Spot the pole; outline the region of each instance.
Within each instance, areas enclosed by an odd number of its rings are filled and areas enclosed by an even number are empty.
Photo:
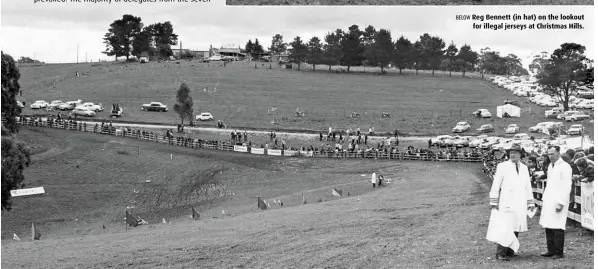
[[[80,63],[78,62],[79,52],[79,44],[77,44],[77,63]]]

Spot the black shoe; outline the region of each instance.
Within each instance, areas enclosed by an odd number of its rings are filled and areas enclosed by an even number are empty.
[[[518,257],[519,255],[519,254],[512,252],[511,252],[506,255],[509,257]]]
[[[496,258],[497,260],[504,261],[509,261],[508,257],[503,255],[498,255],[497,253]]]
[[[552,256],[552,259],[563,259],[564,257],[564,255],[556,255]]]
[[[547,252],[542,254],[539,256],[546,257],[552,257],[556,254],[553,253]]]

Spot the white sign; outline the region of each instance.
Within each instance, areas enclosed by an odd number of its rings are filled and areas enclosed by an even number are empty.
[[[309,157],[313,157],[313,152],[311,151],[299,151],[300,155],[303,156]]]
[[[581,182],[581,200],[582,198],[581,205],[581,223],[582,227],[593,230],[593,226],[594,204],[593,205],[594,199],[594,195],[593,182],[589,182],[587,183]]]
[[[247,148],[246,146],[242,146],[234,145],[234,151],[237,152],[247,152]]]
[[[265,151],[264,148],[251,148],[251,153],[254,154],[264,154]]]
[[[11,190],[11,195],[12,197],[23,196],[39,194],[44,194],[45,192],[43,187],[38,187],[36,188],[29,188],[25,189]]]
[[[297,151],[285,150],[284,152],[284,156],[298,156],[299,154],[299,152]]]
[[[268,149],[268,155],[279,156],[283,155],[282,154],[282,151],[279,149]]]

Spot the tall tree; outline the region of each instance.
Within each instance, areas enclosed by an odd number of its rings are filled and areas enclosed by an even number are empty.
[[[362,32],[357,25],[352,25],[349,29],[349,31],[344,34],[341,40],[341,46],[342,56],[340,60],[340,64],[347,66],[347,72],[349,72],[351,66],[359,66],[365,58],[364,55],[365,48],[362,42]]]
[[[569,110],[569,100],[572,93],[577,87],[578,83],[583,83],[587,78],[587,71],[589,68],[590,62],[585,55],[586,48],[580,44],[572,43],[563,43],[560,47],[553,52],[550,58],[550,62],[537,74],[538,83],[543,86],[545,91],[554,96],[557,96],[563,104],[564,110]]]
[[[111,25],[104,37],[104,44],[106,45],[106,49],[103,53],[109,56],[114,56],[117,58],[124,55],[128,59],[133,49],[132,47],[135,37],[141,32],[143,25],[140,18],[129,14],[125,14],[122,19],[115,20]]]
[[[290,62],[294,63],[298,65],[298,69],[300,69],[301,63],[305,62],[307,58],[307,45],[303,42],[299,36],[297,36],[290,44],[291,50],[290,48],[290,53],[289,58]]]
[[[455,44],[451,41],[451,43],[448,47],[445,53],[445,57],[447,60],[448,65],[447,65],[449,72],[449,76],[452,76],[453,66],[454,68],[454,63],[456,59],[456,56],[459,50],[458,49]]]
[[[417,40],[414,44],[409,57],[412,59],[413,63],[413,67],[414,67],[416,71],[416,75],[418,75],[419,70],[427,68],[426,55],[425,56],[426,51],[424,45],[421,40]]]
[[[335,32],[329,33],[325,36],[325,40],[324,49],[322,57],[321,62],[329,66],[329,71],[331,71],[331,66],[340,64],[340,60],[342,57],[342,50],[341,43],[342,37],[344,33],[341,29],[337,29]]]
[[[150,27],[153,38],[154,43],[157,50],[161,58],[167,58],[174,55],[172,51],[171,46],[178,44],[178,35],[175,34],[173,27],[170,21],[167,21],[163,23],[156,23],[151,25]]]
[[[142,31],[134,38],[132,46],[132,55],[133,55],[140,58],[143,53],[148,53],[153,49],[150,49],[154,47],[152,43],[153,43],[153,33],[151,27],[144,27]]]
[[[19,85],[20,74],[19,70],[15,63],[14,59],[9,55],[1,52],[1,72],[2,76],[1,81],[2,90],[1,103],[1,114],[6,120],[1,126],[1,179],[1,209],[7,211],[11,210],[12,205],[10,191],[24,186],[23,181],[25,180],[23,172],[30,162],[30,153],[28,147],[21,141],[17,140],[16,135],[18,131],[18,126],[16,120],[21,111],[16,102],[16,97],[20,90],[20,83]]]
[[[536,55],[535,54],[531,63],[530,63],[528,67],[531,72],[536,73],[537,73],[545,68],[544,67],[550,62],[550,56],[548,52],[544,51],[542,51],[542,52]]]
[[[254,49],[254,45],[252,41],[253,40],[248,40],[248,41],[245,46],[245,52],[251,54],[249,55],[253,56]]]
[[[369,64],[375,65],[381,68],[381,72],[384,72],[384,68],[393,60],[394,56],[394,46],[391,35],[390,30],[382,29],[375,33],[374,39],[374,43],[369,45],[366,49],[365,55],[367,60]]]
[[[260,44],[258,39],[256,38],[253,44],[253,53],[259,55],[263,54],[265,51],[262,45]]]
[[[413,61],[412,57],[413,51],[413,43],[403,36],[401,36],[395,43],[395,56],[393,60],[395,67],[399,69],[401,74],[403,69],[413,67]]]
[[[428,60],[429,66],[432,70],[432,75],[434,75],[435,70],[439,69],[441,64],[442,59],[445,52],[444,49],[446,45],[442,38],[437,36],[433,36],[430,40],[426,47],[427,53],[426,53]]]
[[[529,75],[527,70],[526,70],[522,67],[522,63],[520,58],[516,55],[512,54],[510,54],[505,58],[506,62],[507,74],[515,76]]]
[[[176,96],[176,102],[174,106],[174,110],[176,114],[180,117],[181,121],[181,125],[183,125],[185,119],[193,120],[193,100],[190,94],[190,89],[185,83],[181,84]]]
[[[283,54],[287,49],[287,44],[283,41],[283,37],[281,34],[277,34],[273,36],[271,45],[269,49],[272,54],[277,55]]]
[[[6,119],[4,125],[8,130],[9,132],[14,133],[18,132],[18,126],[16,118],[21,113],[21,109],[17,104],[16,96],[18,95],[21,90],[19,81],[20,77],[20,72],[12,56],[1,52],[1,75],[2,73],[1,82],[2,89],[1,102],[1,117]]]
[[[465,44],[460,48],[459,52],[456,57],[457,57],[457,64],[462,72],[462,75],[464,78],[466,71],[470,71],[474,70],[475,63],[476,63],[478,59],[478,55],[474,50],[473,52],[471,48],[469,45]]]
[[[309,41],[307,45],[307,58],[306,60],[308,64],[312,64],[312,70],[316,70],[315,69],[316,64],[320,64],[322,62],[323,50],[323,46],[319,38],[314,36]]]

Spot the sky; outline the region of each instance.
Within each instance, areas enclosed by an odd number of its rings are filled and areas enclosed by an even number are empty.
[[[290,42],[296,35],[307,41],[314,35],[323,40],[326,33],[339,29],[347,30],[353,23],[363,29],[369,25],[390,30],[394,40],[403,35],[414,42],[424,33],[443,38],[448,46],[452,41],[459,47],[464,44],[470,44],[475,51],[488,47],[505,55],[512,53],[522,58],[525,68],[533,55],[543,51],[551,53],[564,42],[574,42],[586,46],[586,56],[594,59],[595,48],[594,37],[595,28],[593,6],[430,6],[416,7],[314,6],[290,7],[286,6],[225,6],[225,0],[212,0],[208,3],[169,3],[129,2],[141,0],[123,0],[119,2],[72,2],[68,0],[64,3],[44,2],[33,3],[36,0],[2,0],[1,5],[1,49],[15,58],[26,56],[50,63],[77,62],[77,45],[79,61],[105,59],[114,59],[101,53],[105,48],[103,38],[111,23],[126,13],[141,17],[143,23],[147,25],[157,22],[171,21],[184,49],[207,50],[212,44],[215,48],[228,43],[243,47],[248,40],[258,38],[264,47],[269,47],[273,35],[280,33],[286,42]],[[473,29],[473,23],[540,23],[531,21],[486,21],[457,20],[456,15],[479,15],[536,14],[565,14],[584,15],[583,30],[493,30]],[[552,21],[551,23],[568,24],[570,21]]]

